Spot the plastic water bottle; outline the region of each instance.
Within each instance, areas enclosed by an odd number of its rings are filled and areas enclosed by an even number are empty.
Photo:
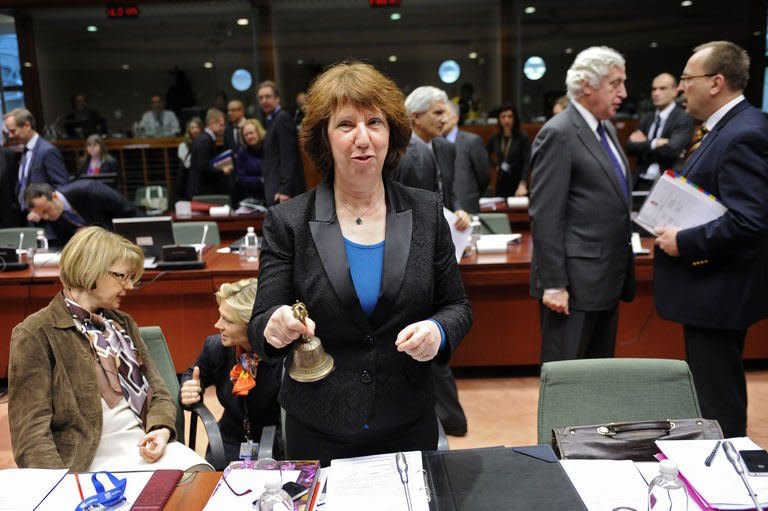
[[[36,232],[36,253],[43,253],[47,252],[49,248],[48,241],[46,237],[43,229],[38,229]]]
[[[254,262],[258,261],[259,254],[258,239],[253,226],[248,228],[239,251],[241,262]]]
[[[470,226],[471,230],[471,237],[470,241],[469,252],[472,253],[476,252],[477,248],[477,241],[480,239],[482,231],[482,226],[478,216],[474,214],[471,218],[471,222]]]
[[[273,473],[268,475],[265,485],[265,490],[258,500],[258,511],[294,511],[293,502],[289,494],[281,488],[281,479],[279,470]]]
[[[688,500],[686,488],[678,477],[678,468],[671,460],[663,460],[660,464],[660,472],[658,476],[654,478],[649,487],[648,494],[648,511],[687,511],[688,507]]]

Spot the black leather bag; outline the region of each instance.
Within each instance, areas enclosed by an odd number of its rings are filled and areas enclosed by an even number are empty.
[[[603,459],[643,461],[656,461],[654,456],[658,451],[654,441],[662,440],[723,439],[722,430],[716,420],[697,418],[653,421],[642,421],[563,427],[553,429],[553,448],[561,459]]]

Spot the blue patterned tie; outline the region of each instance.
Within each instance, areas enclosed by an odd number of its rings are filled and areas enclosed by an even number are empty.
[[[27,158],[30,157],[31,153],[25,145],[20,163],[19,177],[17,187],[17,191],[18,201],[21,211],[25,211],[27,208],[24,199],[25,190],[28,184],[28,175],[25,168],[27,165]]]
[[[628,201],[629,199],[627,182],[620,163],[616,155],[612,149],[606,135],[604,125],[599,121],[597,130],[600,137],[600,140],[611,161],[622,189],[624,198]]]

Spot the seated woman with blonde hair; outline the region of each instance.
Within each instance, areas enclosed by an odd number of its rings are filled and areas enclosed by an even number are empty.
[[[183,406],[191,406],[200,401],[204,389],[214,384],[218,399],[224,409],[219,425],[224,445],[225,456],[229,462],[239,460],[241,443],[250,441],[259,442],[263,426],[278,423],[280,413],[277,398],[281,376],[281,364],[273,362],[264,362],[254,353],[247,336],[247,327],[252,311],[257,289],[257,279],[251,278],[221,285],[216,295],[219,317],[214,326],[219,330],[219,334],[208,336],[193,368],[188,369],[182,377],[180,400]],[[205,456],[210,460],[208,451]]]
[[[88,227],[77,232],[63,249],[60,260],[60,278],[63,288],[46,307],[28,317],[13,329],[10,346],[8,415],[14,458],[20,468],[68,468],[73,471],[181,469],[212,468],[197,454],[174,440],[177,408],[151,358],[135,322],[118,308],[127,291],[132,290],[142,275],[144,255],[141,248],[122,237],[98,227]]]

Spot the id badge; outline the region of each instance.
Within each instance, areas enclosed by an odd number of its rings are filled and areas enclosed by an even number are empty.
[[[509,172],[511,168],[510,164],[506,161],[501,163],[500,167],[503,172]]]
[[[239,455],[239,459],[244,460],[254,460],[258,458],[258,453],[259,443],[253,442],[251,439],[245,442],[241,442],[240,447]]]

